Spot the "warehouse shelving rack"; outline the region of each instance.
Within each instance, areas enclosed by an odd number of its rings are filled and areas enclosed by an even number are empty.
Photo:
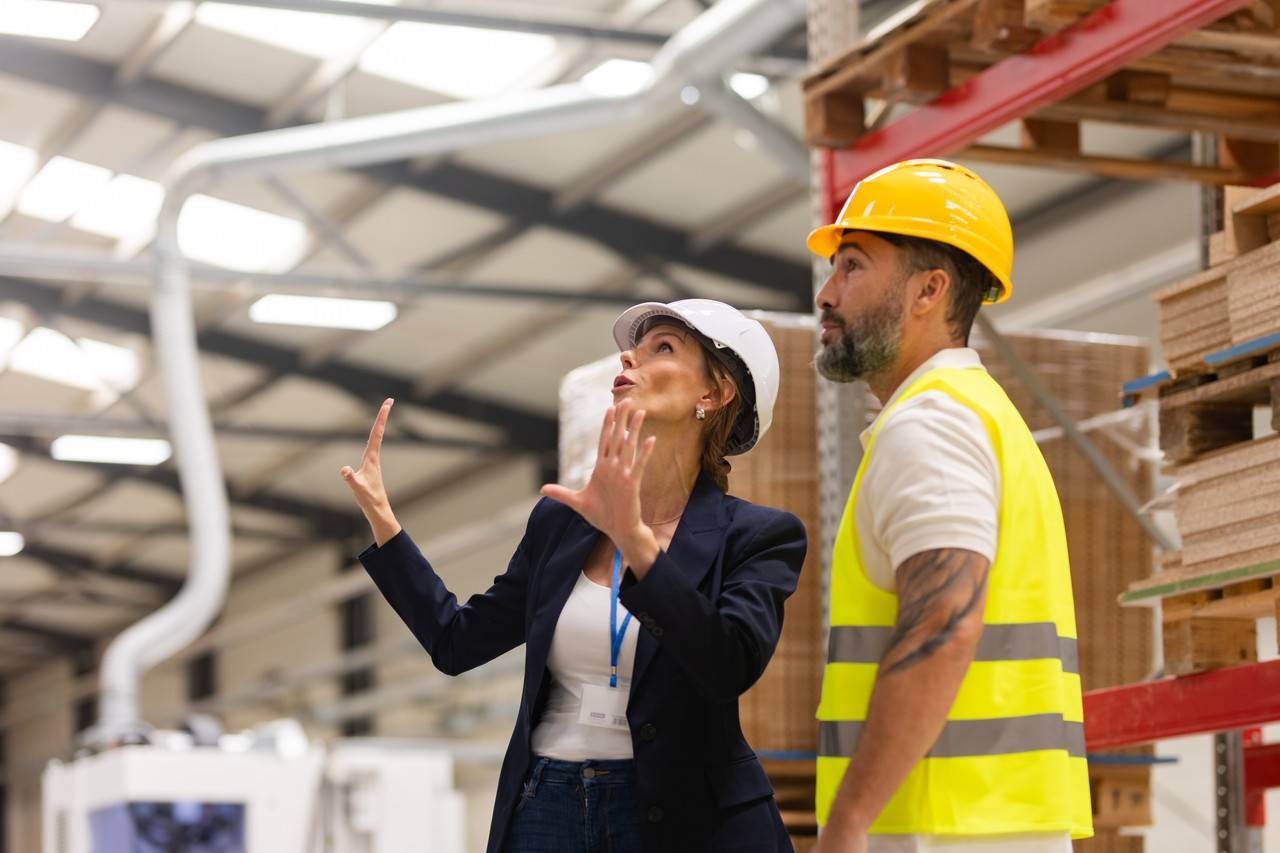
[[[806,137],[820,152],[816,179],[818,216],[832,222],[854,183],[882,167],[912,157],[952,155],[973,160],[1058,168],[1129,179],[1188,180],[1207,185],[1246,184],[1265,186],[1280,180],[1280,2],[1252,0],[922,0],[894,19],[894,25],[827,63],[805,82]],[[1093,691],[1085,695],[1086,741],[1090,753],[1194,734],[1217,734],[1218,851],[1240,853],[1257,844],[1264,815],[1261,792],[1280,785],[1280,744],[1262,744],[1258,725],[1280,721],[1280,660]],[[1217,143],[1220,163],[1181,163],[1090,155],[1081,151],[1080,122],[1085,119],[1206,134]],[[1106,463],[1060,408],[1046,404],[1067,435],[1110,483]],[[1011,148],[978,144],[987,133],[1020,119],[1022,143]],[[1136,515],[1138,503],[1119,485],[1117,496]],[[900,118],[889,120],[898,104],[915,104],[915,109]],[[982,332],[999,342],[999,331],[984,322]],[[820,410],[819,429],[831,431]]]

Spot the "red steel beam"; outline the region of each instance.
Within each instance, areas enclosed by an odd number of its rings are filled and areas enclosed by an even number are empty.
[[[1280,660],[1244,665],[1193,675],[1091,691],[1084,695],[1086,749],[1092,752],[1187,735],[1234,730],[1280,721]]]
[[[864,137],[848,148],[831,151],[824,158],[824,193],[829,221],[833,221],[844,199],[858,180],[889,164],[914,157],[941,156],[959,150],[994,129],[1074,93],[1103,78],[1137,58],[1148,55],[1184,35],[1249,5],[1250,0],[1115,0],[1073,26],[1044,39],[1024,53],[1004,60],[900,119]]]

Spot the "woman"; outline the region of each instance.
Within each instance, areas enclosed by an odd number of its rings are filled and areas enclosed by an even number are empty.
[[[759,678],[777,645],[785,600],[795,589],[806,549],[805,530],[793,515],[726,496],[727,456],[749,450],[769,428],[779,377],[778,357],[764,328],[724,303],[699,299],[635,305],[613,327],[623,367],[613,386],[614,405],[604,417],[595,469],[582,491],[547,485],[509,566],[488,590],[460,606],[395,519],[381,480],[380,448],[392,401],[383,403],[360,468],[341,471],[372,528],[376,544],[359,556],[378,587],[445,674],[457,674],[486,663],[522,643],[526,644],[524,689],[516,726],[501,770],[488,853],[736,851],[788,851],[792,849],[762,767],[740,731],[737,698]]]

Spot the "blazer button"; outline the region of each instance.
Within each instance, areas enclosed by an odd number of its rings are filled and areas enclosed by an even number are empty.
[[[650,723],[647,723],[642,725],[639,731],[639,735],[642,741],[651,742],[656,738],[658,732],[657,727]]]
[[[664,629],[656,625],[651,627],[651,632],[654,637],[660,638],[664,633]]]
[[[648,809],[647,818],[650,823],[658,823],[662,821],[664,816],[663,810],[658,806],[652,806]]]

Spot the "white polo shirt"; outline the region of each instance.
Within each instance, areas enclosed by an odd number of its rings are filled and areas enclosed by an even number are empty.
[[[863,474],[855,514],[861,561],[871,582],[893,592],[895,569],[910,557],[929,550],[952,548],[971,550],[994,561],[998,536],[1000,473],[990,438],[977,414],[941,391],[926,391],[887,412],[913,382],[933,368],[985,369],[977,352],[967,347],[941,350],[912,373],[893,394],[874,424],[860,435],[865,450],[873,429],[879,427],[875,450]],[[1073,853],[1069,833],[1037,833],[979,838],[908,835],[875,835],[870,838],[869,853]]]

